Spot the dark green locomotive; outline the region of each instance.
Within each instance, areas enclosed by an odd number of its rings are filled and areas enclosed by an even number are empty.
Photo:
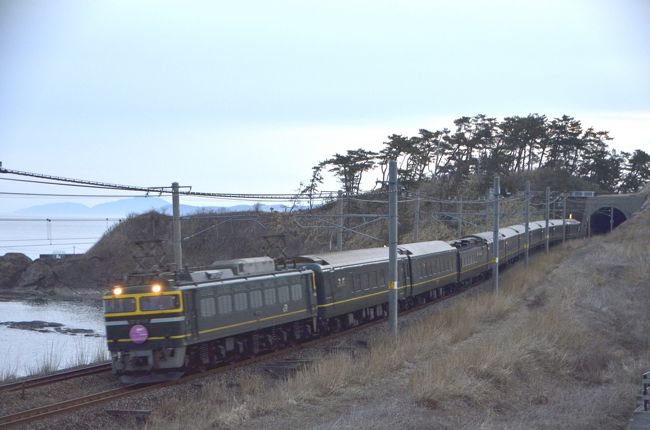
[[[189,368],[205,365],[212,365],[241,356],[271,349],[291,341],[310,336],[315,327],[317,307],[313,272],[309,270],[288,270],[276,271],[272,259],[254,258],[217,263],[220,268],[189,273],[186,280],[160,276],[142,281],[133,286],[117,285],[104,298],[107,339],[114,373],[125,383],[146,382],[176,378]]]

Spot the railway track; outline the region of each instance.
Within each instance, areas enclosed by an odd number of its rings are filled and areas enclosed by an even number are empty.
[[[70,370],[66,370],[42,376],[23,379],[0,385],[0,393],[21,390],[50,384],[51,383],[63,381],[83,376],[106,372],[111,370],[111,366],[109,362],[99,364],[81,367]]]
[[[147,387],[131,387],[127,386],[108,390],[101,392],[44,406],[0,417],[0,428],[14,425],[23,424],[40,419],[104,402],[126,396],[136,394],[151,388]]]
[[[383,318],[365,323],[356,327],[334,333],[322,338],[317,338],[276,351],[226,364],[207,370],[194,372],[186,375],[175,381],[166,382],[149,385],[133,385],[116,388],[19,412],[0,417],[0,428],[23,424],[103,403],[125,397],[149,391],[173,386],[208,376],[267,361],[311,347],[321,342],[331,341],[386,322],[387,318]],[[98,365],[61,373],[8,384],[0,386],[0,391],[14,391],[20,389],[24,386],[34,387],[72,378],[110,370],[110,364],[104,363]],[[422,309],[432,304],[441,302],[456,296],[468,290],[468,287],[464,287],[441,298],[400,311],[400,315],[405,315]],[[306,367],[311,361],[303,363]],[[473,285],[478,287],[481,283]]]

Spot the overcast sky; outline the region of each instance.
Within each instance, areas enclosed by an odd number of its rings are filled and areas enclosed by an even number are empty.
[[[453,118],[481,113],[496,117],[537,113],[553,117],[566,113],[615,137],[612,146],[621,150],[650,149],[650,0],[568,0],[338,1],[60,1],[0,0],[0,160],[5,168],[142,186],[161,186],[176,181],[205,192],[289,193],[309,178],[311,166],[335,153],[360,147],[377,150],[390,133],[414,135],[418,129],[453,128]],[[2,213],[42,201],[1,197]],[[0,188],[6,191],[33,191],[37,188],[0,180]],[[338,185],[331,179],[325,187],[334,190]],[[51,186],[38,192],[62,192]]]

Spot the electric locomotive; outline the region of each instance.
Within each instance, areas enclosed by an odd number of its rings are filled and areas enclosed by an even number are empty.
[[[111,357],[113,371],[125,383],[154,382],[178,378],[189,369],[202,366],[211,366],[243,356],[257,354],[309,336],[315,331],[317,303],[313,272],[309,270],[289,269],[277,271],[272,259],[263,257],[217,262],[208,270],[177,274],[164,274],[153,277],[140,276],[127,285],[122,283],[114,285],[110,293],[103,297],[105,312],[107,342]]]

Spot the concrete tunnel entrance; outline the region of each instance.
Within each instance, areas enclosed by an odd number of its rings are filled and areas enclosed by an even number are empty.
[[[591,215],[590,226],[591,234],[603,234],[608,233],[611,229],[615,228],[627,219],[624,213],[615,207],[601,207]]]

